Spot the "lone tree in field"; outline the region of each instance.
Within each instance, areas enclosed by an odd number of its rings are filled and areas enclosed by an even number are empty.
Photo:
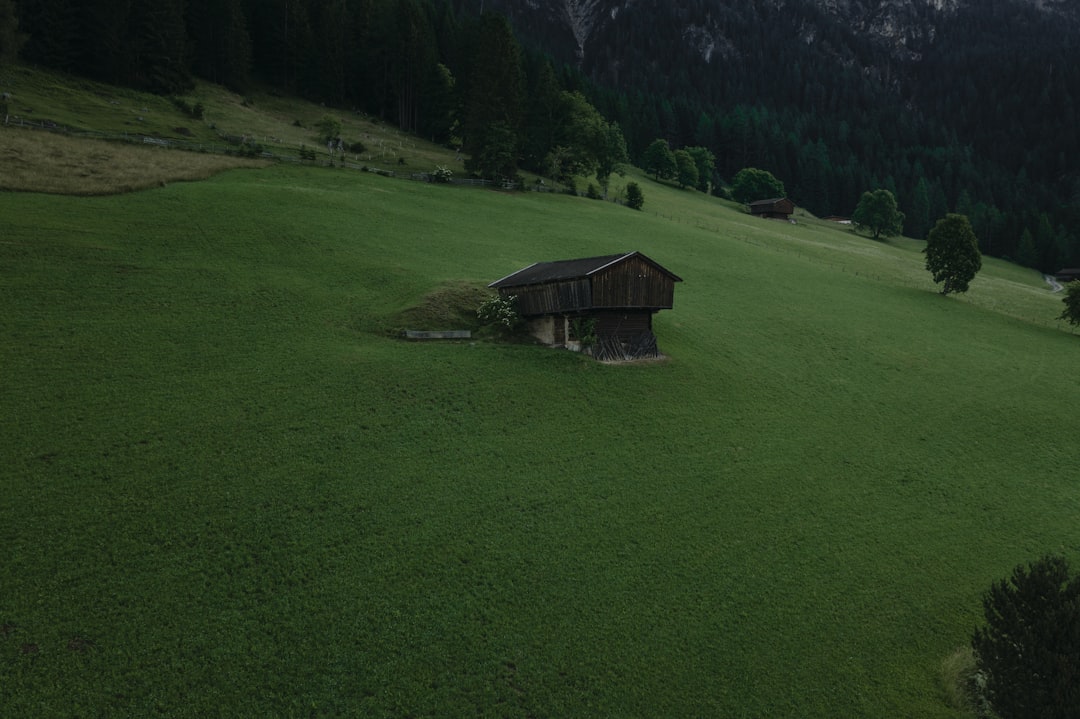
[[[743,168],[734,177],[732,183],[732,197],[738,202],[745,204],[764,199],[781,198],[786,196],[786,191],[783,183],[769,172],[755,168]]]
[[[895,198],[889,190],[883,189],[864,192],[851,218],[857,231],[868,231],[876,241],[881,237],[891,237],[901,234],[905,218],[904,213],[900,212]]]
[[[981,255],[974,232],[967,217],[959,214],[950,213],[936,223],[928,236],[927,245],[923,251],[926,255],[926,269],[931,272],[935,283],[944,283],[941,293],[945,296],[951,292],[967,292],[970,282],[981,268]]]
[[[1059,318],[1066,320],[1074,325],[1080,325],[1080,281],[1072,281],[1068,286],[1063,301],[1065,308]]]
[[[635,182],[629,182],[626,186],[626,205],[632,209],[641,210],[644,203],[644,195],[639,185]]]
[[[987,697],[1000,719],[1076,719],[1080,714],[1080,576],[1070,577],[1068,565],[1064,557],[1046,556],[1031,564],[1029,568],[1017,565],[1010,578],[994,583],[983,599],[986,626],[976,630],[972,640],[977,666],[985,676]]]

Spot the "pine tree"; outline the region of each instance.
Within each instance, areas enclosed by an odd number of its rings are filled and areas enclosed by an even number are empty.
[[[505,17],[492,13],[484,13],[471,34],[471,53],[465,86],[464,148],[472,156],[466,164],[467,169],[488,178],[516,176],[524,112],[524,75],[521,49]]]
[[[906,230],[908,236],[918,239],[924,239],[930,227],[930,186],[925,177],[920,177],[915,187],[911,200],[910,212],[907,216]]]
[[[1016,262],[1024,267],[1035,268],[1038,264],[1038,254],[1033,236],[1030,230],[1025,228],[1021,235],[1016,254]]]
[[[52,68],[67,71],[72,70],[78,61],[81,50],[77,33],[82,20],[71,0],[24,0],[17,5],[20,30],[26,34],[27,40],[22,55],[24,59]]]
[[[224,85],[235,91],[244,91],[249,84],[252,58],[252,51],[247,19],[241,0],[187,0],[187,22],[193,69],[196,74],[212,82]]]
[[[17,60],[20,51],[26,40],[26,35],[19,30],[19,22],[16,12],[14,0],[0,0],[0,67]]]
[[[1046,556],[1026,567],[1017,566],[1009,578],[994,583],[982,600],[986,625],[975,632],[972,642],[977,664],[986,677],[986,688],[993,708],[1000,719],[1075,719],[1080,702],[1080,577],[1070,576],[1069,565],[1063,557]]]
[[[187,36],[182,0],[132,0],[131,13],[128,20],[129,40],[126,46],[126,56],[128,60],[128,81],[137,87],[163,94],[182,92],[193,86],[187,67]]]

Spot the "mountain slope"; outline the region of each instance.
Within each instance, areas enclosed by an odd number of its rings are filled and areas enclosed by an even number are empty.
[[[705,145],[713,149],[724,177],[751,163],[784,178],[795,201],[819,213],[850,213],[861,192],[876,186],[892,189],[909,215],[908,233],[921,237],[947,209],[980,215],[984,251],[1013,256],[1025,228],[1036,238],[1040,256],[1024,260],[1045,267],[1080,262],[1080,241],[1072,229],[1080,224],[1080,139],[1073,130],[1080,122],[1080,8],[1065,2],[1034,0],[740,0],[680,0],[670,3],[624,0],[568,1],[551,5],[526,0],[490,0],[486,5],[508,13],[526,43],[576,66],[596,87],[600,103],[623,124],[632,152],[641,152],[658,133],[676,146]],[[1052,229],[1038,240],[1040,223]]]

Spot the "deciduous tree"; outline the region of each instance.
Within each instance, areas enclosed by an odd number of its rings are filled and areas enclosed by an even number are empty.
[[[625,138],[619,126],[615,123],[607,123],[603,136],[603,145],[597,159],[596,175],[606,198],[611,174],[616,173],[623,174],[622,167],[629,161]]]
[[[684,148],[693,159],[698,172],[697,189],[702,192],[708,192],[710,183],[716,168],[716,160],[715,156],[708,148],[701,146]]]
[[[938,221],[930,232],[924,252],[926,256],[926,269],[931,272],[935,283],[944,283],[941,293],[945,296],[951,292],[966,292],[970,282],[981,268],[981,257],[976,237],[966,216],[950,213],[944,218]]]
[[[767,171],[755,168],[750,167],[739,170],[734,177],[732,183],[732,195],[735,200],[745,204],[759,200],[784,197],[786,193],[784,183]]]
[[[677,170],[677,180],[680,187],[696,187],[699,177],[698,170],[693,158],[688,151],[684,149],[676,150],[674,154]]]
[[[899,211],[895,197],[889,190],[879,189],[872,192],[864,192],[851,218],[857,230],[869,232],[875,240],[881,237],[890,237],[900,234],[904,220],[904,214]]]
[[[677,167],[674,155],[665,139],[659,138],[650,143],[643,156],[643,165],[645,170],[654,174],[655,179],[674,177],[677,171]]]

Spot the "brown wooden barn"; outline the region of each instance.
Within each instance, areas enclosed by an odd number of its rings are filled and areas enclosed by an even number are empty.
[[[546,344],[588,351],[599,359],[633,359],[659,356],[656,339],[652,331],[652,315],[660,310],[673,308],[674,284],[682,279],[638,251],[598,257],[535,263],[490,284],[503,297],[516,296],[518,313],[528,321],[531,334]],[[591,347],[583,347],[581,334],[588,334],[589,327],[595,340]]]
[[[1080,281],[1080,268],[1064,268],[1055,273],[1055,278],[1062,282]]]
[[[778,219],[789,220],[795,209],[794,203],[789,198],[770,198],[749,203],[750,213],[755,216],[772,219]]]

